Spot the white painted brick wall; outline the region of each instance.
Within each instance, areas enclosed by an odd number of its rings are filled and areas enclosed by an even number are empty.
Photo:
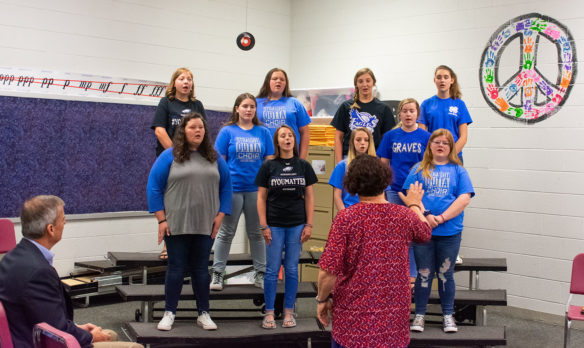
[[[291,9],[289,0],[249,0],[247,28],[256,37],[256,45],[253,50],[245,52],[237,48],[235,40],[239,33],[246,31],[245,1],[219,0],[120,1],[30,0],[9,0],[0,3],[0,12],[5,17],[0,26],[0,49],[2,53],[2,66],[131,78],[168,82],[173,71],[180,66],[187,66],[194,72],[196,94],[208,110],[231,110],[235,97],[242,92],[257,93],[268,70],[275,66],[290,69],[290,45]],[[85,220],[68,220],[62,242],[55,246],[55,267],[62,276],[71,272],[75,261],[101,259],[109,251],[159,251],[156,241],[157,225],[153,216],[130,218],[108,218]],[[247,246],[245,232],[241,231],[235,236],[231,252],[246,252]],[[18,223],[16,229],[17,239],[21,238],[20,227]]]
[[[461,254],[470,257],[506,257],[509,265],[508,273],[481,272],[481,288],[507,288],[509,305],[561,315],[568,293],[572,257],[584,250],[584,141],[584,90],[579,75],[569,98],[559,113],[544,121],[531,125],[505,119],[490,109],[479,90],[479,68],[481,56],[491,35],[505,22],[521,15],[536,12],[552,17],[568,27],[573,35],[580,63],[584,44],[584,3],[574,0],[558,2],[509,0],[473,1],[458,0],[442,1],[370,1],[365,4],[352,1],[316,1],[292,1],[291,74],[300,87],[330,87],[351,85],[354,74],[359,68],[368,66],[374,71],[382,99],[401,99],[412,96],[420,102],[436,93],[432,78],[435,67],[441,63],[453,67],[459,78],[463,95],[474,121],[469,130],[469,140],[465,150],[465,163],[477,192],[466,212]],[[542,44],[536,62],[546,76],[555,76],[557,54],[551,45]],[[499,65],[503,74],[511,75],[518,64],[519,45],[515,43],[508,46]],[[456,276],[461,286],[468,284],[468,276],[462,274]]]
[[[242,91],[257,92],[267,70],[276,65],[288,69],[293,88],[350,86],[356,70],[367,65],[378,77],[378,88],[383,99],[417,98],[420,102],[435,93],[432,77],[434,67],[445,63],[455,69],[474,122],[469,129],[469,141],[465,150],[465,162],[478,194],[467,209],[461,254],[470,257],[506,257],[509,265],[508,273],[482,272],[481,286],[485,288],[507,288],[510,305],[561,315],[567,297],[571,258],[584,250],[584,198],[581,181],[584,171],[583,119],[584,95],[579,76],[569,99],[559,113],[540,123],[529,125],[504,119],[488,107],[479,90],[478,70],[482,53],[490,36],[504,22],[520,15],[536,12],[555,18],[568,27],[574,37],[577,51],[584,47],[584,4],[576,0],[558,2],[509,0],[472,1],[464,0],[383,1],[373,0],[366,3],[343,0],[249,0],[248,30],[256,36],[256,47],[248,53],[235,48],[235,36],[245,30],[244,2],[225,0],[203,1],[73,1],[11,0],[0,4],[4,19],[0,31],[0,48],[3,53],[2,65],[165,81],[177,66],[185,65],[194,71],[197,95],[208,108],[230,109],[235,96]],[[156,227],[152,217],[67,222],[64,240],[55,247],[57,269],[63,274],[72,269],[73,260],[100,257],[110,250],[158,250],[152,230]],[[538,58],[544,72],[548,73],[555,58],[549,48],[542,47],[542,56]],[[507,69],[514,64],[515,47],[511,44],[500,66]],[[466,280],[459,276],[460,285]]]

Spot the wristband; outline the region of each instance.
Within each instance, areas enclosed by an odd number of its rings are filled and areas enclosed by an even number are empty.
[[[315,297],[315,301],[319,304],[325,303],[329,301],[332,297],[330,294],[326,299],[322,300],[319,299],[317,294],[317,296]]]
[[[303,226],[313,228],[313,225],[311,224],[306,224]]]
[[[266,226],[261,226],[260,224],[260,230],[263,231],[270,228],[268,227],[270,226],[264,225]]]
[[[442,223],[444,223],[446,221],[443,215],[444,214],[440,214],[440,216],[442,219]]]
[[[408,208],[417,207],[421,212],[421,208],[420,205],[416,204],[412,204],[408,205]]]
[[[167,219],[164,219],[160,221],[159,220],[158,224],[163,224],[161,223],[167,222]]]

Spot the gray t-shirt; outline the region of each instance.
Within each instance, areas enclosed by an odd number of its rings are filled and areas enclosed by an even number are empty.
[[[167,221],[171,235],[194,234],[211,235],[213,220],[219,210],[219,186],[220,176],[217,161],[211,163],[196,152],[192,152],[190,160],[181,163],[173,162],[170,169],[164,199],[164,203]]]

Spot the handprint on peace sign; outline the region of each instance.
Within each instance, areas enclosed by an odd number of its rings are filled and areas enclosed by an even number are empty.
[[[543,120],[557,112],[567,99],[575,80],[577,69],[576,52],[573,39],[567,28],[552,18],[535,13],[518,17],[506,23],[497,30],[488,42],[483,54],[479,73],[481,89],[483,96],[492,109],[502,115],[511,119],[532,123]],[[547,40],[557,46],[559,71],[558,76],[546,77],[537,68],[538,44],[540,40]],[[498,64],[506,46],[516,39],[519,39],[521,49],[518,70],[504,82],[500,82]]]

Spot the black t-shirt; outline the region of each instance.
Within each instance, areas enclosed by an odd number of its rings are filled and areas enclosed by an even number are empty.
[[[288,227],[300,225],[306,223],[305,199],[304,200],[305,188],[312,185],[318,181],[315,173],[312,167],[308,162],[297,157],[289,159],[279,159],[269,160],[263,163],[259,170],[255,180],[255,184],[268,189],[266,208],[267,223],[271,226],[282,227]]]
[[[376,150],[379,145],[384,134],[395,126],[395,121],[391,109],[385,104],[374,98],[371,102],[367,103],[358,102],[360,108],[351,109],[351,105],[355,102],[351,100],[343,102],[337,111],[331,123],[332,126],[344,133],[343,142],[343,156],[347,155],[351,133],[355,128],[362,127],[367,128],[372,132]]]
[[[151,126],[151,130],[157,127],[161,127],[165,128],[171,140],[172,140],[176,129],[185,115],[191,112],[201,113],[203,117],[206,121],[206,114],[203,105],[199,100],[184,102],[176,99],[170,100],[166,97],[163,97],[160,101],[155,113],[154,119]],[[157,141],[156,156],[160,155],[164,148],[159,141]]]

